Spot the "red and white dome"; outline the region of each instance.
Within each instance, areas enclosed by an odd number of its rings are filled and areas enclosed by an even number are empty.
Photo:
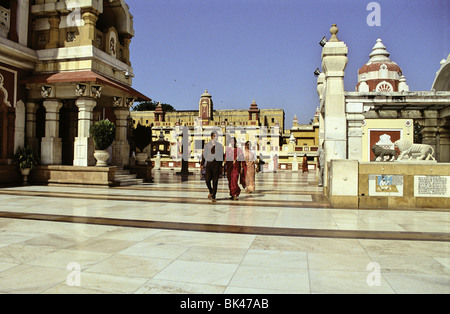
[[[394,62],[389,59],[390,55],[380,38],[376,43],[372,50],[371,54],[369,55],[370,59],[364,66],[359,69],[358,74],[358,82],[356,90],[360,92],[396,92],[407,89],[406,81],[402,74],[401,68]]]

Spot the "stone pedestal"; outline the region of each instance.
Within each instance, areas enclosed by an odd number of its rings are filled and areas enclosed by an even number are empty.
[[[161,157],[159,152],[158,151],[155,161],[155,170],[160,170],[161,166]]]
[[[58,165],[62,164],[62,141],[59,137],[59,111],[62,107],[62,103],[57,100],[44,100],[44,106],[46,110],[45,135],[41,142],[41,165]]]
[[[58,165],[62,164],[62,142],[61,138],[48,137],[44,137],[41,141],[41,165]]]
[[[274,161],[273,157],[274,158],[273,154],[271,154],[268,162],[268,172],[274,172]]]
[[[328,196],[331,202],[334,207],[343,206],[354,208],[358,208],[358,193],[359,189],[358,172],[358,166],[359,164],[357,160],[331,160],[328,187]]]
[[[299,169],[297,156],[295,155],[294,154],[292,165],[292,171],[297,172]]]
[[[93,99],[85,98],[81,98],[76,101],[76,105],[79,109],[78,116],[78,135],[75,139],[74,150],[74,157],[73,166],[94,166],[96,162],[93,156],[94,152],[94,144],[93,140],[90,136],[89,131],[92,121],[93,110],[96,105],[96,101]]]

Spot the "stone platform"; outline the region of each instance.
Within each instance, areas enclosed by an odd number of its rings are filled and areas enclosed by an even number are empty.
[[[256,174],[256,193],[250,194],[242,193],[239,201],[229,200],[227,178],[220,178],[216,205],[208,200],[206,187],[197,171],[185,181],[173,171],[154,171],[154,182],[127,187],[31,186],[0,189],[0,293],[156,293],[265,294],[338,293],[449,293],[449,229],[448,210],[404,210],[332,208],[321,188],[317,188],[315,174],[286,172]],[[71,272],[68,265],[80,265],[80,281],[78,285],[68,285],[67,278]],[[379,266],[378,277],[372,275]]]

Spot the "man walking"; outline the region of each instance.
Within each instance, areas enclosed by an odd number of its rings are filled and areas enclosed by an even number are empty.
[[[218,183],[221,172],[223,162],[224,158],[224,153],[223,146],[218,141],[218,134],[216,130],[211,133],[211,141],[206,144],[204,148],[201,165],[201,169],[203,172],[203,167],[205,167],[205,179],[209,192],[208,198],[214,203],[216,202],[216,196]],[[206,166],[204,165],[206,160]]]

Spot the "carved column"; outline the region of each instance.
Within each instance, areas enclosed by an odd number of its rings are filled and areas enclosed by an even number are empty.
[[[116,136],[112,146],[113,151],[112,156],[112,165],[120,167],[129,166],[130,148],[127,138],[127,133],[128,129],[127,126],[129,114],[129,109],[128,105],[130,102],[129,100],[116,97],[115,96],[113,104],[115,108],[114,113],[116,117]]]
[[[41,163],[44,165],[58,165],[62,164],[62,141],[59,135],[59,111],[63,105],[59,100],[53,99],[44,101],[44,106],[46,110],[45,135],[41,142]]]
[[[75,139],[74,148],[74,157],[73,166],[94,166],[96,162],[94,156],[94,144],[93,140],[90,136],[90,128],[92,121],[93,114],[93,110],[97,103],[95,99],[91,98],[83,98],[78,99],[75,104],[78,108],[78,135]]]
[[[364,120],[364,116],[360,113],[355,112],[353,113],[348,113],[347,115],[348,137],[347,142],[348,140],[348,159],[356,160],[361,161],[362,159],[362,124]],[[362,108],[362,103],[361,106]]]
[[[325,79],[325,75],[323,72],[319,74],[317,81],[317,91],[319,98],[319,141],[318,145],[321,146],[324,140],[325,135],[324,124],[324,115],[321,109],[323,104],[323,93],[326,86],[325,87],[325,83],[326,77]]]
[[[36,133],[36,113],[39,106],[37,103],[33,102],[27,102],[26,105],[26,141],[27,145],[32,147],[35,152],[37,152],[39,147],[38,138],[37,140]]]
[[[17,152],[18,148],[20,147],[24,147],[25,145],[25,125],[26,113],[25,105],[22,100],[21,100],[16,103],[15,110],[15,115],[14,136],[14,153]]]
[[[49,41],[46,47],[49,48],[58,48],[59,46],[59,27],[61,20],[59,16],[58,15],[54,15],[48,18],[48,19],[50,26],[49,37]]]
[[[83,13],[82,18],[84,22],[84,26],[82,26],[81,35],[81,45],[92,45],[94,40],[95,40],[95,35],[96,23],[98,19],[97,15],[91,12],[87,12]]]
[[[437,111],[431,110],[425,110],[423,114],[424,120],[423,128],[422,133],[422,142],[423,144],[427,144],[433,147],[434,151],[436,152],[437,148],[437,144],[438,122],[439,114]],[[437,155],[435,152],[435,156],[438,156]]]
[[[326,87],[324,92],[325,102],[324,126],[325,134],[324,134],[326,158],[327,162],[333,159],[347,159],[347,142],[346,117],[344,89],[344,73],[348,60],[347,55],[348,49],[344,42],[338,40],[336,35],[338,30],[335,24],[329,31],[332,35],[330,39],[325,45],[322,52],[322,67],[326,80]]]
[[[129,49],[131,41],[131,38],[125,37],[123,41],[123,46],[124,48],[122,58],[125,63],[131,66],[130,57],[130,49]]]
[[[439,137],[438,149],[439,155],[436,154],[436,159],[440,162],[450,162],[450,118],[442,118],[440,124],[439,131],[438,129]]]

